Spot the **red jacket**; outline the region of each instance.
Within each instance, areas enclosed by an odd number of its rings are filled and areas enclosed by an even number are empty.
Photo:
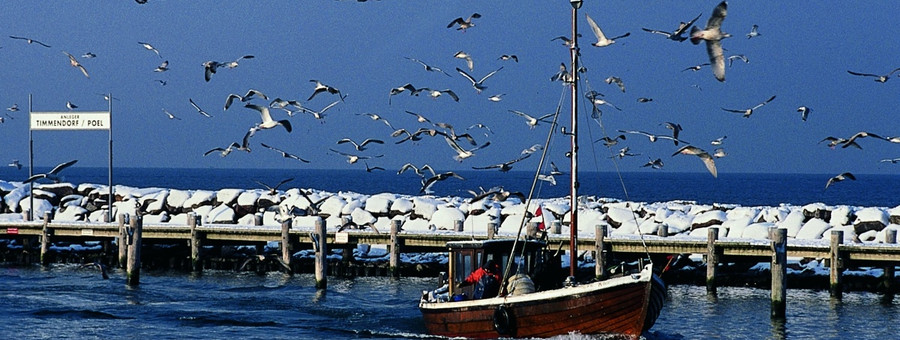
[[[490,275],[495,278],[498,283],[501,279],[499,274],[486,270],[483,268],[479,268],[474,271],[464,280],[465,284],[473,284],[477,282],[485,275]]]

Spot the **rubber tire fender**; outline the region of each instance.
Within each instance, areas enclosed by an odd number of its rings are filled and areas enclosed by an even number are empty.
[[[514,314],[504,305],[499,305],[493,314],[493,321],[494,329],[501,335],[515,336],[516,330],[516,326]]]

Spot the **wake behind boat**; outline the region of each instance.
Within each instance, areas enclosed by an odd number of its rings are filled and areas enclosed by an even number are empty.
[[[578,168],[577,112],[579,55],[577,40],[577,19],[582,0],[570,0],[572,7],[572,32],[569,46],[571,75],[558,77],[571,89],[571,131],[562,133],[571,137],[571,150],[567,153],[571,160],[569,239],[569,273],[565,274],[561,264],[560,252],[549,249],[546,234],[529,233],[528,237],[523,237],[521,231],[526,222],[524,216],[520,224],[520,231],[515,239],[454,242],[449,242],[449,280],[436,290],[424,292],[418,304],[429,334],[453,337],[480,338],[513,337],[548,337],[573,333],[590,334],[621,334],[635,339],[652,327],[660,313],[665,299],[665,284],[654,274],[652,262],[641,266],[636,272],[622,273],[614,277],[580,282],[576,281],[577,256]],[[525,203],[526,212],[541,170],[539,165],[529,196]],[[505,269],[500,277],[500,268],[492,269],[496,264]],[[547,145],[556,128],[551,127]],[[542,165],[547,149],[546,144],[543,148]]]

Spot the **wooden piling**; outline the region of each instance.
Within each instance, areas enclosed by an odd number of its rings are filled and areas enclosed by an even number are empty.
[[[770,236],[772,240],[772,245],[773,253],[771,265],[771,317],[776,318],[784,318],[786,311],[786,283],[785,279],[787,271],[786,263],[787,259],[787,229],[781,228],[770,228]]]
[[[142,216],[138,214],[130,217],[130,227],[128,231],[128,254],[126,274],[126,284],[134,286],[138,285],[140,281],[141,253],[142,235]]]
[[[454,229],[456,232],[460,232],[464,231],[464,227],[463,220],[454,220]]]
[[[561,234],[561,225],[562,225],[561,221],[557,220],[556,220],[551,223],[550,233],[554,235],[558,235]]]
[[[660,224],[657,230],[657,235],[661,237],[668,237],[668,226],[663,224]]]
[[[707,275],[706,279],[707,291],[708,294],[717,294],[716,279],[716,270],[718,262],[718,253],[715,244],[718,238],[718,227],[709,227],[708,230],[707,253]]]
[[[257,214],[254,214],[254,225],[257,226],[262,226],[263,224],[263,214],[259,213],[255,213]]]
[[[607,229],[605,225],[595,225],[595,252],[594,256],[595,260],[595,277],[600,280],[606,279],[609,276],[606,268],[606,258],[605,243],[606,231]]]
[[[40,262],[42,266],[47,266],[50,264],[49,251],[50,241],[51,232],[49,228],[50,217],[50,213],[48,212],[44,214],[43,223],[41,235],[41,241]]]
[[[392,276],[396,277],[400,277],[400,244],[398,235],[400,230],[401,222],[400,220],[391,220],[390,239],[390,249],[389,268]]]
[[[494,239],[497,229],[497,223],[493,222],[491,222],[487,224],[487,239]]]
[[[539,229],[539,222],[531,221],[526,224],[526,234],[527,238],[533,239],[537,239],[538,237]]]
[[[292,219],[287,219],[281,223],[281,239],[282,259],[285,264],[289,267],[291,266],[292,248],[290,240],[290,231],[292,223]]]
[[[202,272],[203,268],[201,256],[202,242],[203,237],[201,232],[197,230],[198,225],[200,222],[200,215],[192,214],[187,218],[191,233],[191,267],[193,272]]]
[[[117,217],[119,232],[117,240],[118,250],[118,261],[117,266],[120,268],[125,269],[127,264],[128,242],[128,237],[126,231],[125,220],[125,216],[123,213],[119,213]]]
[[[883,282],[884,292],[890,294],[894,294],[894,283],[893,283],[895,275],[895,263],[889,262],[884,268]],[[885,229],[885,244],[895,244],[897,240],[897,229]]]
[[[319,289],[325,289],[327,286],[327,257],[328,253],[327,246],[327,239],[326,226],[324,220],[320,217],[318,217],[315,222],[315,231],[314,248],[316,249],[315,266],[316,287]]]
[[[830,262],[830,292],[832,298],[841,299],[842,297],[842,285],[841,270],[843,266],[842,259],[840,252],[840,246],[843,241],[843,230],[832,230],[831,233]]]

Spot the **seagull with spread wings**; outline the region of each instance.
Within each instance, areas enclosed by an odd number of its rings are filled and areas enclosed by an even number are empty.
[[[461,30],[464,31],[469,28],[476,26],[472,20],[472,19],[476,19],[482,16],[478,13],[474,13],[466,19],[459,17],[450,22],[447,26],[447,28],[451,28],[455,25],[458,25],[457,30]]]
[[[453,158],[459,162],[461,162],[468,157],[474,156],[475,152],[486,147],[490,145],[489,141],[482,145],[469,150],[466,150],[459,146],[456,141],[449,137],[445,136],[446,143],[458,154]]]
[[[208,118],[212,117],[212,116],[202,109],[190,98],[189,97],[189,101],[192,106],[202,115]]]
[[[444,74],[449,77],[451,77],[452,76],[439,68],[428,64],[420,60],[413,58],[407,57],[403,57],[406,59],[410,60],[419,64],[423,66],[426,71],[433,72],[439,72]]]
[[[585,14],[588,23],[593,33],[597,39],[597,42],[590,44],[593,46],[599,47],[603,47],[608,46],[614,43],[618,39],[630,36],[630,32],[626,32],[625,34],[615,37],[611,38],[607,38],[598,25],[589,15]]]
[[[547,119],[552,117],[555,113],[551,113],[538,117],[537,118],[523,112],[516,110],[508,110],[508,111],[523,117],[526,121],[526,124],[530,126],[531,129],[533,129],[540,123],[538,122],[552,123],[552,121]]]
[[[776,95],[774,95],[765,101],[751,108],[747,109],[739,110],[741,109],[730,109],[722,108],[722,110],[729,112],[740,113],[744,116],[742,117],[748,118],[753,114],[754,110],[755,110],[765,105],[775,99]]]
[[[867,73],[861,73],[848,70],[847,72],[852,75],[874,77],[874,81],[881,83],[884,83],[889,80],[891,76],[898,71],[900,71],[900,68],[896,68],[887,74],[883,75],[879,75]]]
[[[41,179],[47,179],[51,180],[56,183],[58,183],[62,180],[59,174],[62,170],[67,168],[76,163],[78,160],[72,160],[57,165],[47,173],[35,174],[26,179],[22,184],[27,184],[35,181]]]
[[[79,63],[75,57],[67,52],[63,51],[62,53],[63,53],[68,56],[70,63],[71,66],[77,68],[88,78],[90,77],[88,73],[84,67]]]
[[[689,38],[682,36],[687,30],[691,28],[695,21],[699,19],[702,13],[696,17],[688,22],[681,22],[677,28],[672,32],[642,28],[644,31],[652,33],[664,35],[669,39],[677,42],[681,42]]]
[[[503,66],[489,73],[480,79],[476,81],[473,77],[461,69],[456,67],[457,72],[467,79],[472,83],[473,88],[475,88],[478,93],[487,88],[483,84],[484,81],[495,74],[499,71],[503,69]]]
[[[280,186],[291,181],[295,178],[288,178],[281,181],[277,184],[273,186],[271,186],[260,181],[256,180],[254,181],[258,184],[269,190],[270,195],[275,195],[277,191]]]
[[[723,49],[721,40],[732,36],[731,35],[721,31],[721,25],[727,14],[727,3],[722,0],[715,8],[704,29],[700,29],[695,25],[691,30],[690,40],[695,46],[702,41],[706,41],[706,48],[715,78],[721,82],[725,80],[725,69]]]
[[[369,138],[364,140],[360,144],[354,141],[349,138],[344,138],[336,142],[338,144],[342,144],[349,143],[353,145],[357,151],[363,151],[367,149],[367,145],[372,143],[377,144],[384,144],[383,140]]]
[[[264,147],[280,153],[282,154],[282,157],[287,158],[294,159],[304,163],[309,163],[311,162],[298,156],[294,154],[292,154],[278,148],[270,146],[264,143],[259,143]]]
[[[699,157],[703,162],[709,172],[715,177],[717,177],[717,172],[715,163],[713,157],[707,152],[699,148],[689,145],[685,145],[671,155],[674,156],[679,154],[690,155],[694,155]]]
[[[825,188],[826,189],[834,183],[842,181],[849,179],[850,180],[856,180],[855,176],[852,173],[848,172],[844,172],[828,179],[826,183]]]
[[[33,44],[35,43],[48,48],[52,46],[50,46],[37,40],[31,39],[32,38],[13,36],[9,36],[10,38],[20,40],[24,40],[29,44]]]

